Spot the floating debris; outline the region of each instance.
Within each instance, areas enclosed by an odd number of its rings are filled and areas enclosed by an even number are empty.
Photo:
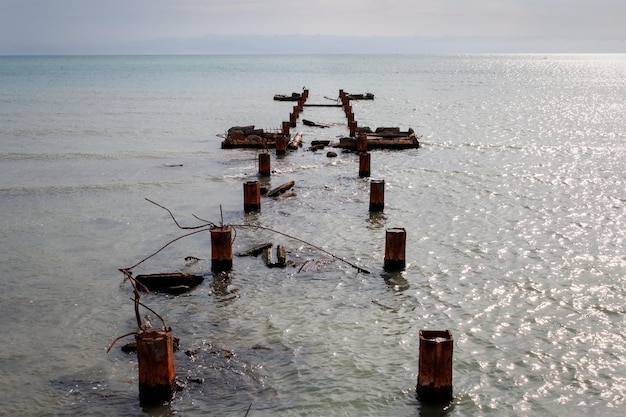
[[[286,252],[285,248],[281,245],[277,245],[276,252],[276,262],[273,261],[272,253],[270,248],[265,249],[263,253],[263,257],[268,268],[283,268],[287,267]]]
[[[386,127],[382,128],[378,128],[373,132],[368,128],[358,128],[357,132],[366,134],[368,149],[393,149],[397,150],[406,149],[419,148],[419,141],[413,129],[409,127],[408,131],[402,131],[397,127]],[[353,137],[343,137],[338,144],[333,145],[334,147],[352,150],[357,150],[357,139]]]
[[[287,144],[287,148],[292,150],[296,150],[300,147],[302,147],[302,133],[298,132],[291,141]]]
[[[204,279],[202,276],[189,274],[182,272],[173,272],[171,273],[158,273],[152,274],[138,275],[134,278],[140,284],[137,289],[173,294],[181,294],[189,291],[201,283]]]
[[[314,127],[327,128],[331,126],[327,124],[321,124],[305,119],[302,120],[302,121],[304,125]]]
[[[276,148],[276,142],[279,137],[284,137],[285,133],[281,129],[271,130],[258,129],[253,125],[247,126],[236,126],[232,127],[228,130],[226,138],[223,140],[221,145],[222,149],[244,148],[261,149]]]
[[[237,253],[237,256],[241,257],[252,256],[257,256],[263,252],[263,251],[272,247],[273,243],[269,242],[267,243],[261,244],[253,247],[245,251]]]
[[[292,188],[295,184],[295,181],[290,181],[288,182],[283,184],[273,189],[267,193],[268,198],[269,197],[276,197]]]
[[[302,98],[302,94],[294,92],[290,95],[276,94],[274,96],[274,100],[277,101],[298,101]]]
[[[355,94],[345,93],[347,98],[350,100],[374,100],[375,95],[371,93],[359,94]]]

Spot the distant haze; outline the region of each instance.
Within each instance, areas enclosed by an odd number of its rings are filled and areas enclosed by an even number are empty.
[[[166,54],[189,53],[398,53],[497,52],[626,52],[626,31],[623,20],[626,15],[626,1],[622,0],[419,0],[307,0],[274,0],[267,2],[244,0],[0,0],[0,54]]]

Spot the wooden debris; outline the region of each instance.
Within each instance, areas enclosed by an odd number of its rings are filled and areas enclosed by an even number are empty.
[[[204,278],[202,276],[189,274],[182,272],[174,272],[170,273],[162,273],[138,275],[134,279],[142,285],[137,286],[139,289],[172,294],[179,294],[187,292],[202,282]]]
[[[264,149],[275,148],[277,137],[284,137],[282,130],[270,131],[266,131],[263,129],[256,129],[254,125],[250,125],[246,126],[236,126],[229,129],[226,136],[221,145],[222,149],[244,148],[259,149]]]
[[[267,267],[272,268],[282,268],[286,267],[287,262],[286,261],[286,251],[282,245],[278,245],[276,249],[276,262],[274,262],[271,250],[270,248],[266,248],[263,253],[263,257]]]
[[[294,192],[292,191],[288,191],[281,194],[274,198],[280,201],[297,196],[298,195]]]
[[[404,132],[397,128],[379,128],[373,133],[367,133],[367,145],[368,149],[391,149],[395,150],[419,148],[419,142],[412,128],[405,132]],[[357,150],[357,139],[350,137],[343,137],[338,144],[333,145],[334,147],[352,150]]]
[[[276,249],[277,261],[276,265],[275,266],[281,267],[285,267],[286,263],[286,253],[285,249],[282,245],[278,245]]]
[[[330,125],[325,124],[321,124],[305,119],[302,120],[302,121],[304,125],[309,126],[315,127],[326,128],[330,127]]]
[[[301,94],[294,92],[290,95],[276,94],[274,96],[274,100],[277,101],[299,101],[302,96]]]
[[[287,148],[292,150],[296,150],[300,147],[302,147],[302,133],[298,132],[290,142],[288,143]]]
[[[288,182],[283,184],[278,187],[275,188],[267,193],[268,198],[269,197],[276,197],[281,194],[290,189],[295,185],[295,181],[290,181]]]
[[[311,145],[308,150],[312,151],[316,152],[315,151],[323,149],[330,144],[330,140],[313,140],[312,142],[311,140]]]
[[[350,100],[374,100],[374,94],[370,93],[360,94],[352,94],[346,93],[346,97]]]
[[[263,251],[272,247],[274,243],[268,242],[270,243],[266,243],[255,246],[245,251],[236,254],[240,257],[251,256],[257,256],[263,252]]]

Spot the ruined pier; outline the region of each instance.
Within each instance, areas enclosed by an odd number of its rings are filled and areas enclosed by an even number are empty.
[[[419,142],[418,137],[412,128],[404,131],[397,127],[381,127],[373,128],[360,126],[353,111],[352,101],[359,100],[374,100],[374,95],[370,93],[360,94],[351,94],[340,90],[337,98],[333,99],[333,103],[307,103],[309,96],[309,90],[304,89],[302,93],[293,93],[289,95],[275,94],[274,101],[286,101],[296,103],[289,114],[288,121],[282,121],[281,128],[269,129],[261,129],[251,125],[234,126],[228,129],[221,145],[222,149],[244,148],[255,149],[276,149],[276,145],[284,140],[289,144],[293,139],[289,129],[297,126],[298,120],[305,108],[327,107],[342,108],[346,117],[348,132],[336,142],[328,145],[337,148],[358,151],[356,138],[357,134],[365,134],[368,149],[382,149],[399,150],[419,148]],[[302,125],[325,128],[330,126],[303,119]],[[288,149],[296,149],[300,146],[293,146]]]

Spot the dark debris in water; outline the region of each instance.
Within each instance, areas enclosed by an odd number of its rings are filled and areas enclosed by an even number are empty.
[[[237,411],[243,404],[263,404],[263,408],[275,406],[278,402],[278,395],[266,382],[268,376],[264,374],[263,361],[274,359],[278,356],[293,355],[290,349],[283,344],[261,343],[235,350],[219,346],[209,342],[204,342],[200,345],[186,348],[181,347],[175,354],[176,375],[175,396],[171,403],[159,407],[168,415],[176,410],[178,403],[183,407],[191,401],[206,403],[206,409],[210,409],[217,403]],[[50,382],[52,387],[59,392],[65,415],[93,415],[94,409],[103,415],[135,415],[141,408],[139,400],[137,383],[129,385],[127,380],[120,384],[111,380],[103,369],[93,369],[77,374],[63,376]],[[117,358],[127,358],[126,354]]]
[[[209,342],[203,342],[200,346],[190,347],[175,354],[177,390],[195,399],[202,398],[208,400],[212,397],[214,401],[219,401],[232,396],[244,397],[242,401],[252,401],[260,395],[269,395],[268,401],[274,398],[273,390],[268,390],[265,384],[266,377],[262,372],[263,360],[274,355],[282,355],[289,354],[289,348],[281,344],[256,344],[248,348],[243,348],[236,351],[218,346]]]

